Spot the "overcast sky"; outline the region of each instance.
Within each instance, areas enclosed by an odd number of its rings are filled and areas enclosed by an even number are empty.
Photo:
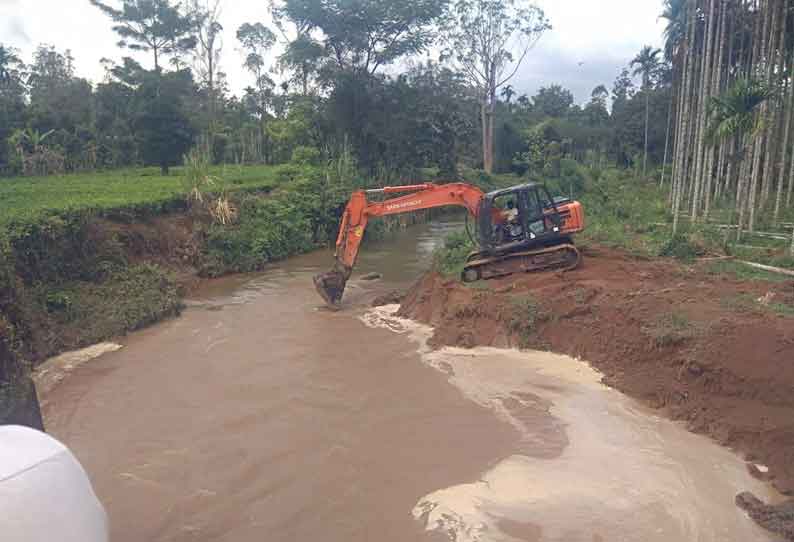
[[[539,87],[559,83],[572,90],[578,102],[586,102],[594,86],[605,83],[609,89],[620,71],[645,44],[660,46],[663,25],[658,19],[663,0],[536,0],[544,9],[554,28],[542,38],[512,83],[518,92],[532,95]],[[117,37],[110,28],[108,19],[86,0],[0,0],[0,43],[20,49],[25,60],[29,61],[34,48],[41,43],[54,44],[59,50],[70,49],[75,58],[78,75],[96,82],[101,80],[104,74],[99,60],[104,57],[118,59],[131,53],[116,48]],[[235,39],[236,29],[244,22],[260,21],[270,23],[266,0],[224,0],[222,22],[225,28],[222,68],[228,75],[231,91],[238,93],[252,82],[241,67],[242,57]],[[153,64],[148,54],[136,56],[146,66]]]

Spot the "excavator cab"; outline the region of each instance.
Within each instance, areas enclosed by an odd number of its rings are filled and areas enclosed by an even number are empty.
[[[557,245],[561,239],[565,218],[557,205],[563,206],[571,202],[566,198],[553,198],[545,186],[531,183],[486,194],[481,203],[478,228],[479,243],[484,252],[497,253],[542,245],[549,242]]]

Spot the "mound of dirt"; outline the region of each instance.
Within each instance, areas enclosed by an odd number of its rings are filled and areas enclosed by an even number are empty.
[[[777,283],[739,280],[725,275],[709,274],[705,268],[685,266],[671,260],[639,260],[617,250],[598,247],[586,250],[583,267],[571,272],[522,275],[468,286],[430,272],[410,290],[399,314],[434,326],[433,345],[518,347],[553,351],[586,360],[603,373],[605,383],[664,411],[669,417],[686,422],[691,431],[706,434],[746,455],[748,461],[768,465],[772,482],[783,493],[794,494],[794,317],[786,314],[789,300],[794,306],[794,281]]]

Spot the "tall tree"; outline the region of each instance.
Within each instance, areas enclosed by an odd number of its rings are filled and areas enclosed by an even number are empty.
[[[239,27],[237,34],[237,38],[246,54],[244,66],[255,77],[257,86],[260,90],[266,83],[265,78],[270,79],[267,75],[265,56],[276,42],[276,36],[270,29],[261,23],[246,23]],[[272,80],[268,85],[272,87]]]
[[[196,133],[186,107],[186,96],[191,95],[194,85],[191,73],[185,70],[162,75],[158,72],[149,72],[144,75],[144,80],[134,95],[137,107],[133,124],[141,156],[145,163],[160,166],[163,175],[168,175],[170,167],[181,163],[183,156],[193,145]]]
[[[291,82],[299,84],[303,96],[308,96],[311,79],[316,78],[321,66],[321,62],[327,55],[325,49],[311,34],[314,23],[305,17],[291,18],[290,13],[285,4],[276,0],[270,0],[270,11],[275,26],[281,35],[284,51],[279,58],[279,67],[282,72],[287,71],[292,72]]]
[[[664,32],[665,44],[665,58],[670,61],[679,56],[681,52],[681,47],[686,38],[687,22],[686,18],[687,14],[686,8],[688,0],[664,0],[663,13],[659,16],[667,21]]]
[[[710,116],[707,137],[713,142],[735,137],[741,144],[743,162],[749,163],[747,154],[752,147],[754,138],[763,128],[760,114],[765,103],[774,96],[774,91],[762,81],[750,79],[740,79],[721,96],[712,98],[709,106]],[[744,213],[746,202],[742,200],[741,187],[740,192],[737,196],[736,203],[739,210],[739,229],[738,234],[741,238]]]
[[[635,76],[640,75],[642,78],[642,89],[645,95],[646,104],[645,117],[645,136],[643,166],[643,176],[647,175],[649,119],[650,113],[650,99],[652,78],[657,72],[659,65],[659,55],[662,51],[646,45],[632,61],[631,65],[634,69],[633,73]]]
[[[223,27],[220,21],[222,4],[222,0],[191,0],[190,8],[196,22],[196,42],[195,57],[196,71],[199,81],[206,89],[208,97],[210,126],[216,122],[216,113],[218,97],[217,86],[217,81],[220,59],[223,48],[223,42],[222,37]]]
[[[172,4],[170,0],[121,0],[121,7],[116,7],[100,0],[88,0],[95,6],[112,19],[115,24],[112,29],[122,38],[118,43],[119,47],[142,52],[152,52],[155,72],[161,71],[161,57],[166,56],[175,56],[182,55],[194,49],[196,42],[195,32],[196,24],[193,15],[180,12],[179,6]]]
[[[10,159],[9,146],[5,143],[13,133],[24,126],[25,116],[25,94],[26,90],[24,82],[26,78],[25,67],[16,50],[0,44],[0,173],[10,169]]]
[[[565,116],[574,103],[574,95],[567,89],[558,84],[554,84],[547,87],[541,87],[533,98],[533,110],[546,116],[550,117],[559,118]]]
[[[246,89],[246,101],[255,105],[256,115],[259,119],[259,140],[256,153],[261,160],[267,160],[265,145],[266,134],[265,125],[268,113],[268,108],[272,100],[275,83],[267,74],[265,55],[272,48],[276,41],[276,36],[270,29],[261,23],[245,23],[237,30],[237,38],[246,53],[246,57],[243,65],[255,78],[255,86]]]
[[[545,32],[551,27],[542,9],[526,0],[454,0],[443,22],[441,34],[445,47],[443,56],[456,62],[480,96],[483,148],[483,161],[485,170],[491,174],[494,164],[494,116],[498,89],[509,82],[515,75],[529,52]]]
[[[422,52],[430,46],[435,37],[433,26],[445,9],[449,0],[327,0],[320,2],[316,0],[283,0],[273,6],[274,18],[280,25],[289,20],[298,28],[297,39],[303,39],[312,32],[338,69],[354,71],[373,76],[383,67],[392,63],[402,57]]]

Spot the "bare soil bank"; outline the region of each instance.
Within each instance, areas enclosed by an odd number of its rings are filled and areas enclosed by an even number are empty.
[[[572,272],[515,276],[470,287],[431,272],[413,287],[402,304],[401,315],[435,326],[434,346],[514,346],[553,351],[587,360],[604,374],[604,382],[663,411],[668,416],[686,422],[690,430],[707,435],[745,454],[749,461],[769,466],[769,478],[782,493],[794,494],[794,317],[785,313],[794,303],[794,281],[776,283],[739,280],[726,275],[709,274],[703,266],[691,267],[667,260],[639,261],[617,250],[595,247],[586,251],[583,267]]]

